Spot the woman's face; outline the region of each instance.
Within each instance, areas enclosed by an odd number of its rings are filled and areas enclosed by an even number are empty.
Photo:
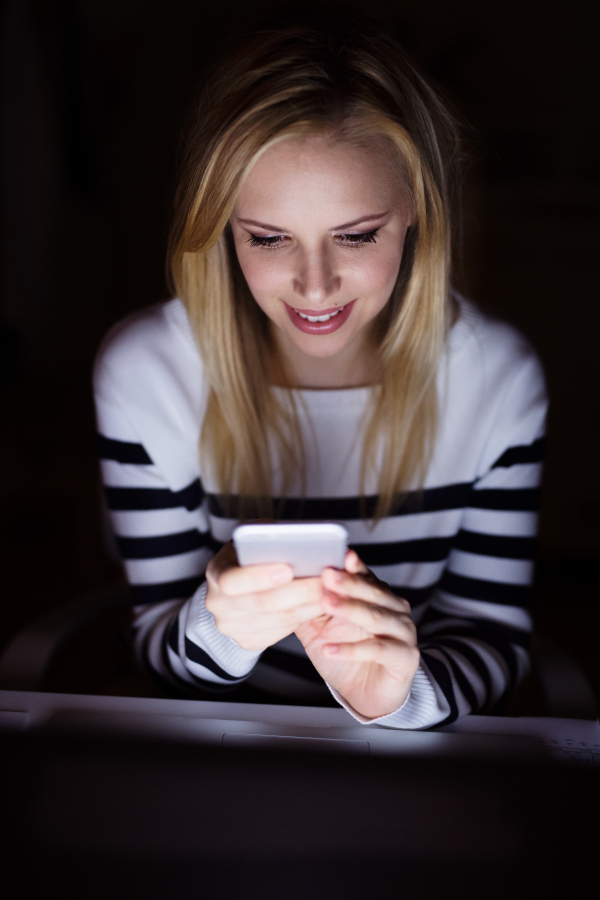
[[[238,260],[253,297],[275,327],[273,331],[285,357],[304,386],[332,386],[332,373],[338,372],[341,382],[366,383],[371,325],[389,299],[398,275],[406,231],[411,222],[412,207],[387,149],[380,142],[363,148],[340,143],[322,135],[299,140],[285,141],[267,150],[254,166],[244,184],[231,219]]]

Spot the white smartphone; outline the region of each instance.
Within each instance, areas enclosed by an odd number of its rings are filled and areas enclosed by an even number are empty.
[[[273,524],[250,524],[238,526],[233,533],[233,540],[240,566],[276,563],[286,563],[292,566],[295,577],[319,576],[325,567],[344,568],[348,537],[347,531],[343,526],[333,523],[275,523]]]

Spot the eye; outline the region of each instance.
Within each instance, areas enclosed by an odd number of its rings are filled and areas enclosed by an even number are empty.
[[[263,237],[255,235],[252,235],[247,242],[251,247],[263,247],[271,249],[276,249],[282,245],[286,237],[281,235]]]
[[[366,233],[359,233],[341,234],[336,236],[339,243],[345,246],[354,247],[363,245],[369,243],[376,243],[376,239],[379,231],[376,229]]]

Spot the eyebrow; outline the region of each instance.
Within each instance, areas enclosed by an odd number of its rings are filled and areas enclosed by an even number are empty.
[[[373,214],[360,217],[350,222],[341,225],[330,230],[341,232],[345,229],[353,227],[361,223],[365,223],[380,219],[387,215],[388,211],[377,214]],[[238,222],[242,224],[249,225],[280,233],[286,233],[287,230],[277,226],[249,219],[238,218]]]

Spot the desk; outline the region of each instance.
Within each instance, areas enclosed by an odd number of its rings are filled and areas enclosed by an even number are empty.
[[[454,894],[468,900],[526,900],[586,893],[596,874],[596,830],[588,824],[600,801],[600,781],[594,763],[600,750],[600,725],[587,721],[468,717],[451,726],[423,733],[359,725],[344,709],[2,691],[0,697],[2,816],[11,825],[4,846],[5,872],[19,878],[22,894],[57,893],[95,898],[162,900],[170,896],[288,900],[362,900],[371,895],[412,900]],[[268,750],[300,748],[319,753],[273,753]],[[245,753],[227,752],[228,747],[246,747]],[[552,754],[567,765],[552,764]]]
[[[453,724],[423,732],[391,729],[376,725],[359,725],[344,709],[250,704],[232,702],[95,696],[12,691],[0,691],[0,730],[45,731],[49,730],[90,731],[212,745],[305,749],[378,755],[469,756],[508,754],[535,755],[573,764],[593,766],[600,765],[600,725],[598,721],[525,717],[518,718],[477,716],[467,716]]]

